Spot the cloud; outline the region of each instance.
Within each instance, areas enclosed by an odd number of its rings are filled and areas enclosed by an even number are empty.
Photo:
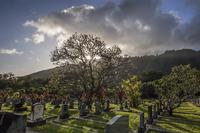
[[[31,42],[31,39],[27,37],[25,38],[24,39],[25,43]]]
[[[19,40],[14,40],[15,43],[19,43]]]
[[[42,61],[38,58],[36,58],[36,62],[40,62]]]
[[[119,5],[110,2],[100,7],[95,7],[91,5],[87,5],[73,6],[60,11],[55,12],[51,13],[46,16],[41,17],[36,20],[27,20],[23,26],[36,28],[36,33],[46,35],[50,37],[55,37],[57,41],[57,46],[61,46],[64,39],[75,32],[87,33],[91,33],[101,37],[105,41],[110,44],[118,44],[122,49],[124,53],[132,55],[140,55],[147,54],[152,50],[156,51],[160,51],[168,49],[187,47],[191,48],[197,46],[197,42],[200,42],[198,35],[200,30],[198,25],[200,21],[198,21],[200,17],[194,18],[191,24],[186,24],[181,21],[181,19],[176,11],[167,12],[163,12],[161,9],[162,0],[123,0]]]
[[[0,54],[4,54],[13,55],[20,55],[24,53],[23,51],[18,51],[15,49],[0,49]]]
[[[35,33],[34,35],[33,33],[32,40],[35,45],[36,43],[36,45],[41,43],[45,41],[45,39],[44,34],[39,33]]]

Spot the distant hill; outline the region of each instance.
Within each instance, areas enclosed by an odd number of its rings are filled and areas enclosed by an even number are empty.
[[[126,57],[123,62],[122,66],[120,66],[120,70],[122,73],[122,78],[128,75],[127,74],[127,73],[132,74],[140,74],[144,72],[150,71],[154,71],[164,73],[168,73],[171,69],[171,67],[182,64],[191,64],[191,66],[196,68],[200,70],[200,51],[197,51],[189,49],[183,49],[181,50],[171,50],[167,51],[160,55],[155,55],[136,57]],[[34,79],[40,78],[45,79],[51,76],[56,69],[54,68],[52,69],[51,69],[40,71],[26,76],[24,77],[28,77]]]
[[[55,68],[51,68],[53,69],[49,69],[36,72],[29,75],[23,76],[22,78],[38,79],[46,79],[52,75],[55,70]]]

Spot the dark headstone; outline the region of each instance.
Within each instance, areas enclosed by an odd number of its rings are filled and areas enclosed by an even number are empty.
[[[138,129],[138,133],[144,133],[146,129],[146,126],[144,122],[144,112],[141,112],[140,115],[140,121]]]
[[[157,119],[157,115],[156,104],[154,104],[153,109],[153,119]]]
[[[2,108],[2,103],[0,101],[0,111]]]
[[[83,102],[81,102],[80,109],[80,117],[84,117],[85,116],[89,113],[88,109],[86,109],[86,104]]]
[[[148,115],[147,124],[152,124],[153,123],[152,110],[152,105],[149,105],[148,108]]]
[[[95,104],[95,113],[96,115],[100,115],[101,113],[101,107],[99,101],[96,101]]]
[[[157,115],[160,115],[160,103],[156,103],[157,105]]]
[[[24,100],[20,99],[17,99],[13,101],[13,104],[14,112],[18,112],[27,111],[27,107],[23,107],[24,103]]]
[[[120,102],[120,110],[123,110],[123,102]]]
[[[125,104],[125,108],[128,109],[128,101],[126,99]]]
[[[67,119],[69,117],[68,104],[63,104],[61,107],[61,111],[59,117],[59,119]]]
[[[26,117],[25,115],[17,114],[9,112],[0,112],[0,133],[25,133],[26,131]]]
[[[74,100],[70,100],[69,104],[69,108],[72,109],[74,109]]]
[[[106,101],[106,107],[105,111],[109,111],[110,109],[110,100],[108,98]]]

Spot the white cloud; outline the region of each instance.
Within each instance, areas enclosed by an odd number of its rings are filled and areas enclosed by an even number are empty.
[[[182,23],[179,23],[181,19],[177,12],[172,11],[170,12],[163,12],[161,5],[161,0],[124,0],[117,4],[110,2],[100,7],[96,8],[90,5],[73,6],[60,11],[54,12],[47,15],[39,18],[36,20],[27,20],[24,24],[24,26],[36,28],[36,33],[44,35],[50,37],[55,37],[58,47],[62,46],[62,41],[67,37],[64,37],[65,34],[70,35],[76,32],[94,34],[102,38],[106,43],[120,45],[124,48],[123,53],[129,53],[132,55],[142,55],[153,49],[158,50],[163,50],[175,48],[180,47],[188,42],[185,41],[185,33],[188,33],[182,29]],[[194,29],[190,28],[192,33],[193,30],[197,34],[199,30],[195,27]],[[199,41],[199,38],[190,38],[194,41]],[[192,49],[196,44],[190,44]],[[196,24],[198,24],[198,20]],[[194,37],[198,36],[198,34]]]
[[[12,55],[16,55],[14,54],[20,55],[24,53],[23,51],[18,51],[15,49],[0,49],[0,54],[5,54]]]
[[[45,41],[45,38],[44,34],[38,33],[36,33],[32,35],[32,40],[35,45],[36,43],[36,45],[41,43]]]
[[[26,43],[31,42],[31,39],[27,37],[25,38],[24,39],[24,40]]]
[[[63,46],[63,42],[70,36],[67,34],[61,34],[57,36],[56,38],[57,44],[58,49],[59,48]]]
[[[31,60],[33,59],[33,57],[29,57],[26,59]]]
[[[42,61],[38,58],[36,58],[36,62],[40,62]]]
[[[182,23],[183,23],[183,19],[179,16],[178,12],[173,10],[171,10],[170,9],[169,14],[173,15],[177,22]]]
[[[135,22],[136,25],[138,30],[143,31],[148,31],[152,28],[148,25],[144,25],[141,21],[137,19]]]
[[[25,26],[29,26],[37,28],[37,32],[39,33],[43,33],[49,35],[47,36],[51,36],[51,37],[63,32],[65,31],[58,25],[55,25],[54,22],[51,22],[50,19],[47,25],[43,23],[46,23],[46,19],[47,19],[49,18],[44,19],[40,18],[37,22],[30,20],[32,21],[27,20],[23,25]]]
[[[14,40],[15,43],[19,43],[19,40]]]

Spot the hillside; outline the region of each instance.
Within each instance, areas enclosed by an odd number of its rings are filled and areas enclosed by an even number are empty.
[[[127,73],[132,74],[140,74],[144,72],[150,71],[154,71],[164,73],[168,73],[171,69],[171,67],[182,64],[191,64],[191,66],[196,68],[199,69],[200,69],[200,51],[196,51],[189,49],[183,49],[181,50],[171,50],[167,51],[160,55],[155,55],[136,57],[127,57],[123,60],[123,64],[120,67],[121,74],[121,78],[125,78],[127,75]],[[45,79],[51,76],[55,70],[55,68],[51,69],[40,71],[23,77],[28,77],[34,79],[40,78]]]

